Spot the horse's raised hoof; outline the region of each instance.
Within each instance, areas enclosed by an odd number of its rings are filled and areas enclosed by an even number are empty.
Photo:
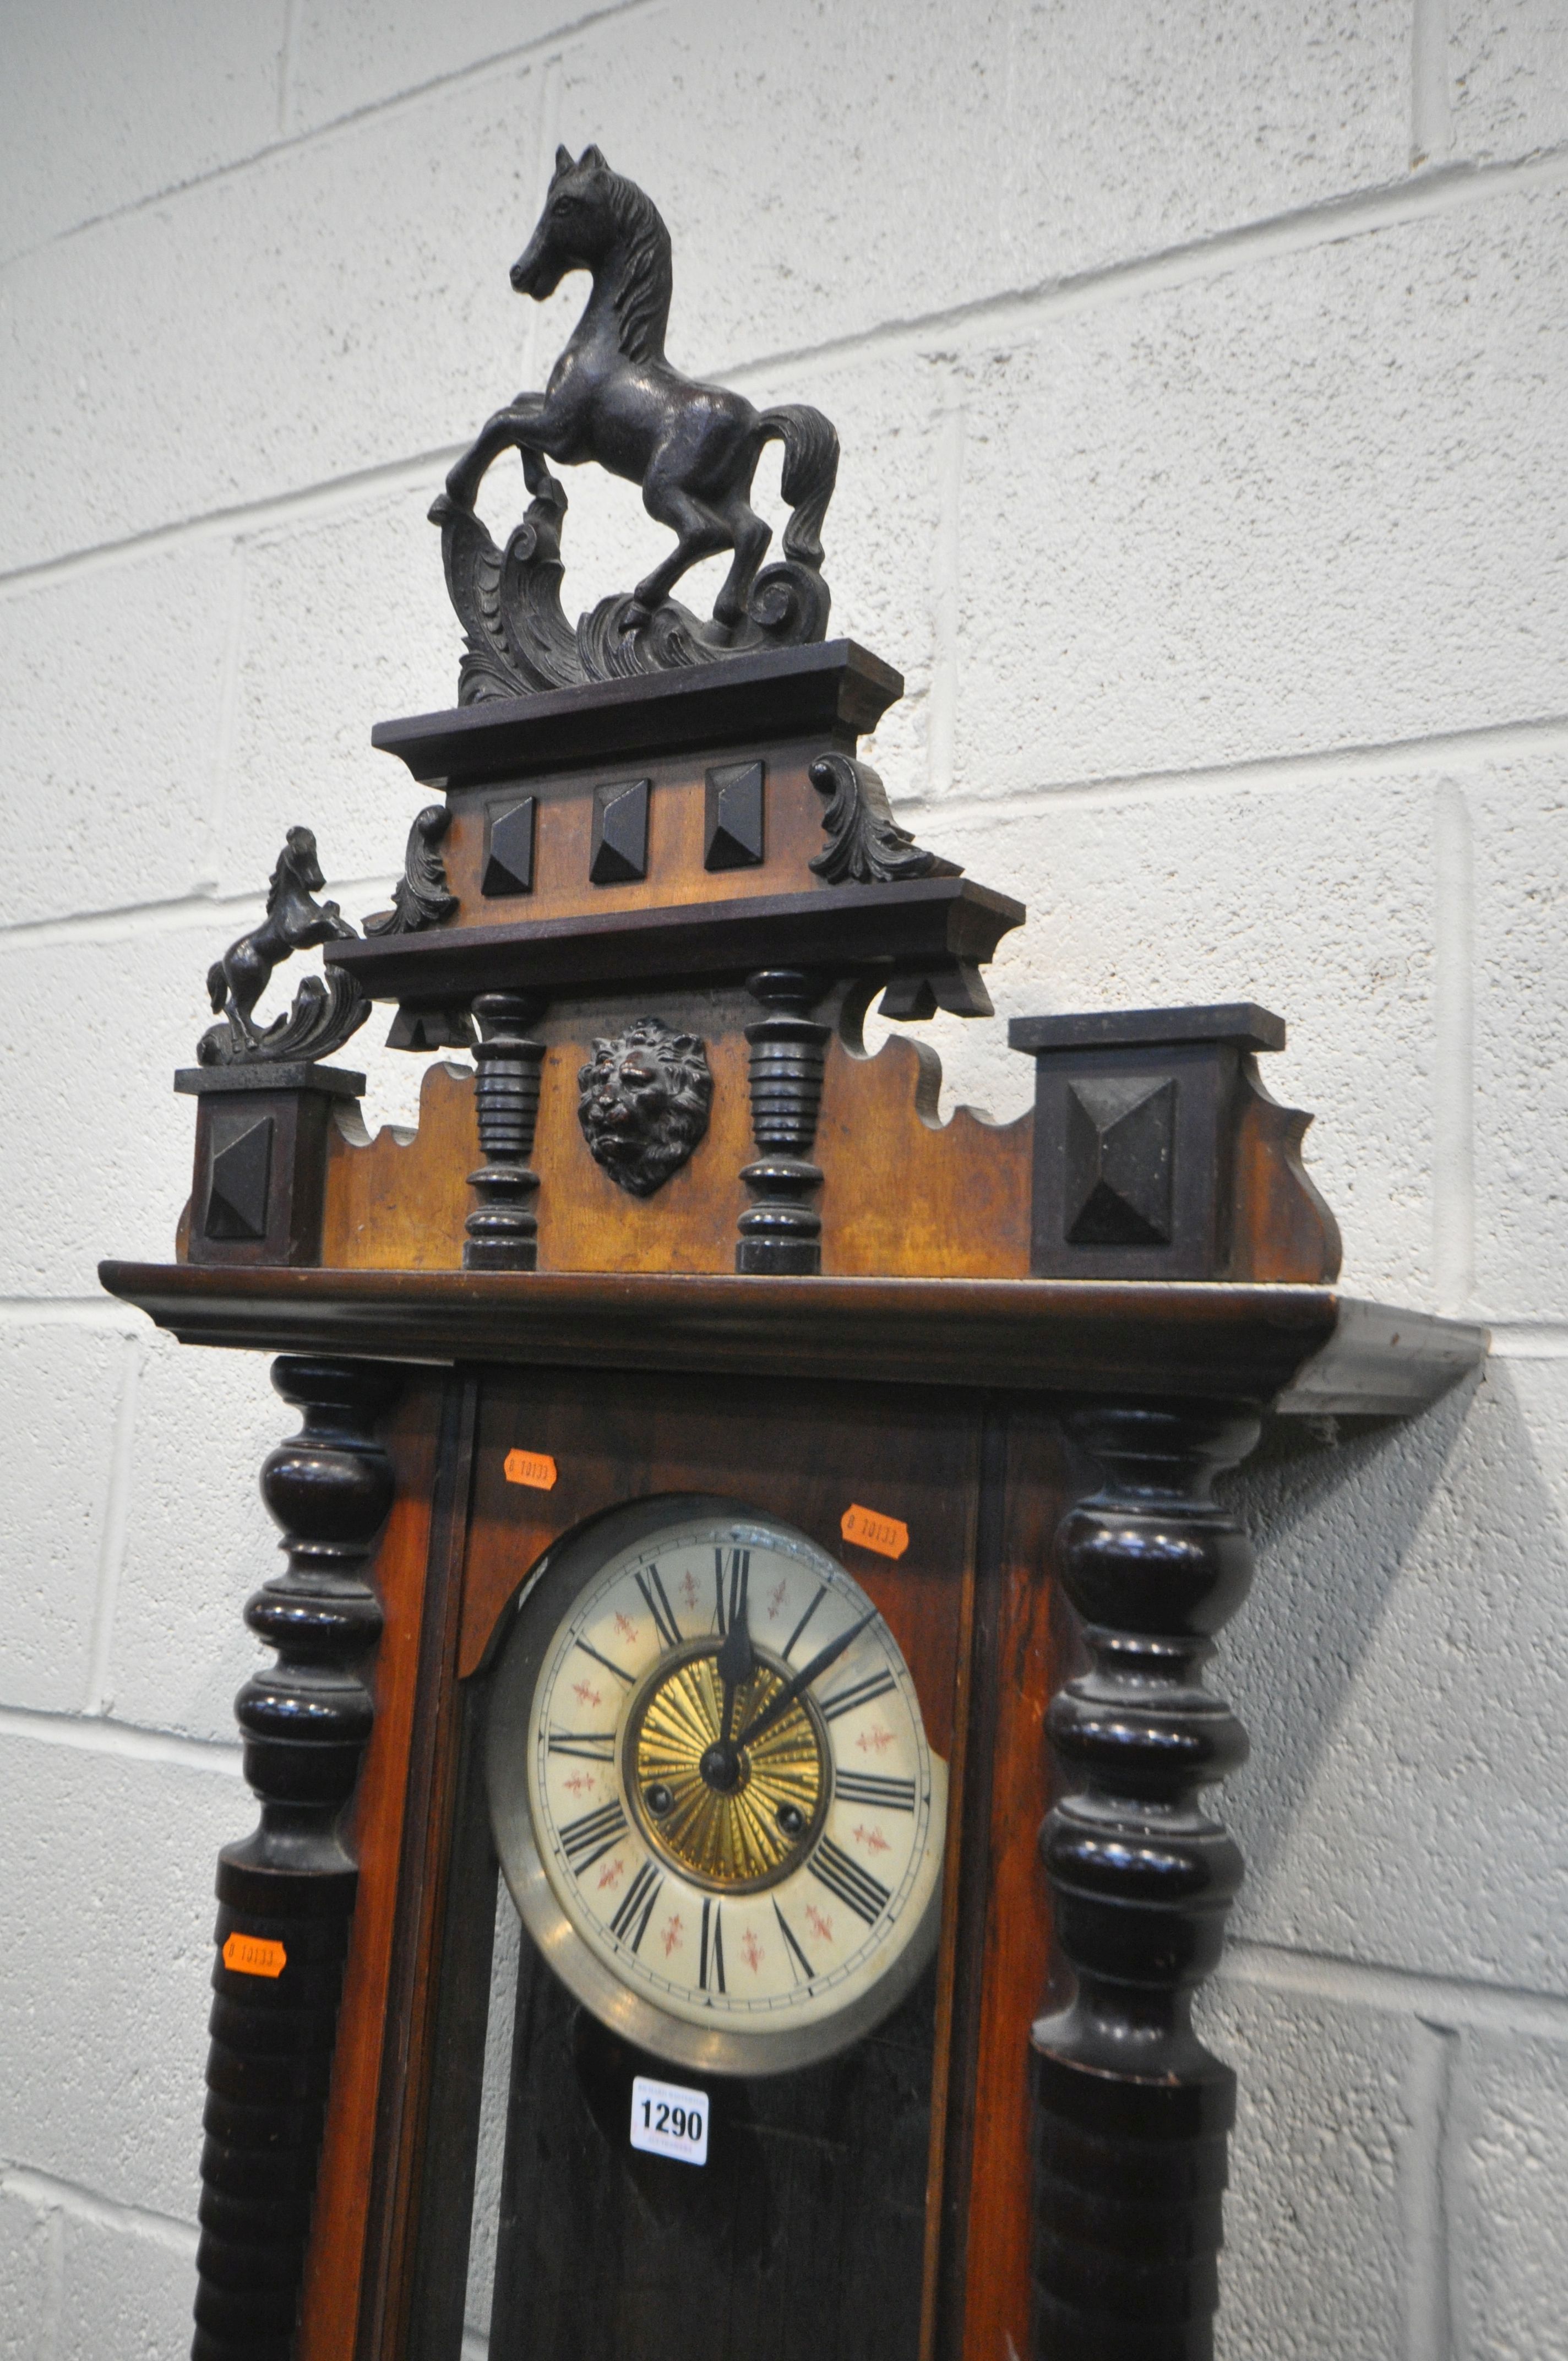
[[[447,491],[444,490],[435,497],[427,512],[429,522],[442,527],[455,511],[455,504]]]

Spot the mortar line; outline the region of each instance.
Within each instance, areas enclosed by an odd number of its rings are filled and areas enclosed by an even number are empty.
[[[106,1296],[22,1296],[0,1297],[0,1326],[56,1326],[86,1327],[127,1336],[143,1333],[143,1315]]]
[[[0,950],[12,945],[46,949],[85,940],[105,942],[177,933],[208,923],[242,924],[263,914],[267,886],[262,884],[242,891],[217,891],[16,923],[0,928]],[[329,878],[329,891],[340,900],[378,895],[385,899],[401,873],[395,865],[370,877]],[[405,775],[393,776],[389,766],[388,780],[410,793],[429,793]]]
[[[221,665],[219,702],[202,842],[192,890],[198,895],[213,895],[217,892],[225,818],[229,806],[233,764],[237,740],[247,584],[245,542],[236,538],[230,549],[227,564],[225,631]]]
[[[125,1367],[116,1411],[115,1434],[107,1481],[84,1706],[87,1717],[104,1717],[110,1711],[109,1677],[119,1591],[127,1546],[133,1473],[133,1452],[141,1374],[147,1358],[147,1335],[138,1330],[126,1340]]]
[[[1454,164],[1396,183],[1385,183],[1214,231],[1176,245],[911,315],[896,317],[800,347],[773,349],[727,366],[736,379],[868,349],[879,351],[905,345],[927,345],[937,335],[997,328],[1028,335],[1038,313],[1080,312],[1148,286],[1178,286],[1226,270],[1234,257],[1245,261],[1254,250],[1285,256],[1457,211],[1475,202],[1509,193],[1515,185],[1555,187],[1568,177],[1568,143],[1520,159],[1486,165]]]
[[[115,540],[85,546],[0,571],[0,599],[138,559],[160,550],[220,538],[256,537],[269,529],[353,511],[376,493],[435,489],[435,470],[443,474],[466,445],[460,440],[433,450],[377,463],[310,484],[137,530]]]
[[[1449,25],[1448,0],[1413,0],[1411,25],[1411,161],[1412,169],[1448,158],[1452,148],[1452,120],[1449,82]]]
[[[1490,1319],[1486,1322],[1491,1334],[1493,1353],[1508,1358],[1550,1360],[1568,1356],[1568,1320],[1530,1317]]]
[[[300,0],[284,0],[284,20],[279,57],[276,128],[280,140],[286,138],[295,73],[295,56],[298,36]]]
[[[1125,799],[1141,801],[1225,787],[1268,789],[1319,782],[1327,785],[1390,769],[1427,769],[1435,761],[1475,763],[1529,753],[1568,752],[1568,715],[1552,715],[1532,720],[1511,719],[1389,740],[1362,741],[1195,763],[1188,767],[1047,779],[1030,786],[992,793],[966,788],[962,810],[1006,819],[1049,808]],[[921,792],[903,793],[894,782],[894,791],[902,810],[952,818],[955,807]]]
[[[1512,719],[1464,729],[1191,765],[1184,769],[1110,774],[1092,778],[1046,780],[1032,787],[992,795],[966,792],[963,814],[1003,822],[1088,803],[1140,802],[1224,789],[1273,789],[1318,783],[1332,786],[1352,777],[1386,771],[1416,772],[1438,761],[1477,763],[1531,753],[1568,752],[1568,714],[1527,720]],[[260,910],[264,889],[220,890],[215,886],[137,903],[0,925],[0,946],[12,942],[45,949],[52,944],[181,930],[214,914],[240,920]],[[895,778],[890,789],[905,816],[955,818],[951,802],[921,790],[906,791]],[[390,868],[376,875],[332,883],[337,898],[386,893],[398,872]],[[390,789],[411,795],[427,792],[389,764],[382,774]]]
[[[189,1738],[108,1718],[14,1706],[0,1706],[0,1735],[129,1762],[165,1763],[237,1778],[241,1775],[242,1750],[238,1743]]]
[[[126,2230],[153,2238],[183,2257],[193,2257],[199,2234],[194,2225],[161,2212],[108,2197],[84,2185],[15,2160],[0,2160],[0,2187],[24,2202],[44,2209],[62,2211],[101,2227]]]
[[[46,2257],[45,2290],[38,2347],[38,2361],[60,2361],[63,2325],[65,2266],[63,2227],[60,2206],[57,2202],[47,2207],[45,2224]]]
[[[557,49],[546,56],[540,72],[536,129],[538,150],[536,178],[536,217],[542,219],[553,173],[554,150],[561,138],[562,53]],[[525,328],[522,342],[523,385],[530,386],[541,383],[544,373],[540,368],[538,355],[542,305],[531,301],[526,306]]]
[[[1449,167],[1401,184],[1321,201],[1311,206],[1222,230],[1186,243],[906,317],[892,318],[806,346],[728,360],[698,358],[697,376],[725,375],[740,390],[759,379],[847,357],[881,357],[950,337],[961,346],[1030,336],[1058,313],[1072,313],[1151,288],[1178,287],[1223,271],[1253,252],[1289,254],[1454,210],[1517,186],[1555,186],[1568,178],[1568,145],[1506,163]],[[59,578],[66,571],[165,544],[181,536],[316,513],[349,488],[367,489],[449,466],[466,445],[458,440],[417,457],[349,471],[341,476],[152,526],[0,572],[0,594],[11,586]]]
[[[928,793],[934,799],[951,792],[954,774],[960,606],[961,527],[965,412],[961,389],[955,377],[950,376],[938,425],[936,466],[939,505],[934,552],[932,670],[927,698],[927,741]]]
[[[659,13],[665,0],[607,0],[607,4],[586,10],[582,16],[510,49],[491,52],[459,68],[351,108],[292,134],[282,135],[245,154],[73,223],[30,246],[0,256],[0,271],[190,194],[225,184],[278,159],[326,144],[341,135],[415,110],[430,100],[528,66],[541,54],[560,48],[616,19]]]
[[[1462,785],[1450,778],[1439,783],[1434,806],[1435,932],[1433,1126],[1433,1279],[1437,1303],[1443,1312],[1459,1314],[1470,1305],[1475,1290],[1473,879],[1474,867],[1470,811]]]
[[[1409,2131],[1400,2147],[1399,2178],[1405,2254],[1404,2361],[1453,2361],[1453,2326],[1450,2297],[1447,2159],[1458,2035],[1453,2028],[1421,2019],[1415,2027],[1406,2084]]]
[[[1331,1954],[1289,1949],[1240,1938],[1226,1946],[1221,1978],[1282,1993],[1374,2008],[1387,2014],[1402,2014],[1430,2021],[1437,2018],[1457,2028],[1524,2034],[1555,2042],[1568,2042],[1568,1995],[1349,1960]]]

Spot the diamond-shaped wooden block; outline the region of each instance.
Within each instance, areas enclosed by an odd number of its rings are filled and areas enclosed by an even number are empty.
[[[209,1239],[259,1240],[266,1236],[274,1120],[270,1115],[255,1121],[213,1156],[204,1229]]]
[[[650,780],[642,779],[598,786],[595,790],[590,878],[597,885],[637,882],[646,876]]]
[[[485,863],[481,879],[481,894],[488,898],[528,894],[532,891],[537,798],[531,796],[506,806],[489,807]]]
[[[764,858],[764,766],[760,760],[742,764],[709,769],[706,774],[705,823],[705,867],[711,872],[761,864]]]
[[[1174,1077],[1108,1076],[1073,1080],[1068,1084],[1064,1231],[1068,1243],[1087,1246],[1166,1246],[1170,1241],[1177,1082]]]

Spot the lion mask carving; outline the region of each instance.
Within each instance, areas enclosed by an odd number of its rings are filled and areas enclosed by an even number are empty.
[[[579,1070],[579,1119],[590,1153],[619,1187],[641,1198],[653,1194],[690,1157],[707,1131],[713,1082],[702,1038],[692,1034],[677,1034],[654,1016],[634,1020],[617,1038],[596,1038],[593,1058]]]

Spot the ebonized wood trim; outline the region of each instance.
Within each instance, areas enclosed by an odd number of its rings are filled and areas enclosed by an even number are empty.
[[[643,675],[389,720],[374,727],[371,744],[400,758],[422,784],[521,778],[570,763],[724,746],[792,734],[869,732],[905,690],[901,674],[853,641],[838,640],[727,659],[721,664],[660,675]]]
[[[1092,1394],[1229,1400],[1310,1413],[1401,1415],[1427,1406],[1485,1357],[1488,1335],[1479,1325],[1346,1300],[1330,1288],[1224,1283],[813,1278],[709,1275],[349,1271],[292,1268],[243,1270],[104,1261],[98,1274],[108,1291],[138,1306],[185,1342],[269,1350],[319,1350],[408,1361],[490,1362],[798,1376]]]
[[[495,990],[559,993],[569,987],[614,987],[689,977],[741,976],[755,971],[759,943],[765,939],[774,965],[848,971],[897,961],[911,963],[987,962],[1002,936],[1025,922],[1023,904],[962,877],[931,876],[916,880],[609,912],[334,943],[324,956],[349,973],[368,998],[442,1005]]]
[[[1071,1432],[1100,1468],[1100,1481],[1065,1517],[1057,1539],[1061,1587],[1079,1618],[1089,1665],[1057,1692],[1047,1721],[1063,1790],[1041,1831],[1058,1945],[1075,1975],[1071,1998],[1032,2027],[1035,2154],[1032,2347],[1036,2361],[1212,2361],[1228,2136],[1235,2115],[1235,2075],[1196,2037],[1191,1998],[1220,1960],[1228,1912],[1244,1873],[1240,1851],[1211,1807],[1213,1786],[1246,1759],[1247,1737],[1226,1704],[1201,1685],[1216,1633],[1243,1603],[1254,1564],[1245,1528],[1212,1499],[1213,1477],[1246,1456],[1260,1432],[1255,1414],[1232,1405],[1098,1404],[1071,1417]]]
[[[262,1470],[262,1497],[282,1530],[289,1565],[247,1602],[247,1624],[278,1653],[276,1664],[251,1675],[236,1697],[247,1780],[262,1806],[258,1829],[220,1852],[203,2146],[192,2361],[288,2361],[293,2346],[358,1870],[339,1838],[340,1815],[354,1791],[373,1719],[372,1696],[360,1670],[382,1632],[382,1608],[366,1571],[395,1493],[392,1464],[374,1428],[399,1391],[402,1372],[304,1356],[280,1359],[272,1372],[276,1389],[304,1414],[302,1432],[270,1452]]]

